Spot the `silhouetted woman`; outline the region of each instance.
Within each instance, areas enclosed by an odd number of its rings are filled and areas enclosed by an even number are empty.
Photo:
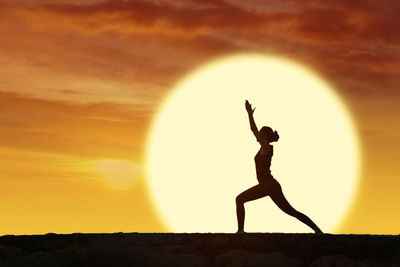
[[[273,147],[270,143],[278,141],[279,137],[278,133],[269,127],[263,126],[259,132],[258,130],[253,117],[254,109],[252,109],[251,104],[246,100],[245,106],[248,113],[250,123],[250,127],[261,147],[255,157],[256,173],[259,184],[243,192],[236,197],[236,204],[238,227],[238,233],[244,233],[244,222],[245,214],[244,203],[264,197],[269,196],[280,209],[286,213],[296,218],[307,225],[315,231],[315,233],[323,233],[314,222],[310,218],[296,210],[291,206],[284,196],[280,185],[273,177],[270,171],[271,159],[273,155]]]

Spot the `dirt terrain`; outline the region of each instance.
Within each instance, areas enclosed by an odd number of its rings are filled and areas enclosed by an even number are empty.
[[[289,234],[269,233],[229,234],[196,233],[186,234],[160,233],[124,233],[102,234],[83,234],[78,233],[64,235],[54,234],[23,236],[15,236],[9,235],[0,237],[0,266],[183,266],[193,267],[202,266],[351,266],[400,266],[400,236],[368,235],[339,235]]]

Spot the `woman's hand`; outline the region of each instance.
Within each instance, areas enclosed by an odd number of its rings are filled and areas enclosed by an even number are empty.
[[[255,108],[253,109],[251,105],[248,101],[249,100],[246,100],[245,105],[247,111],[249,115],[252,115],[254,112]]]

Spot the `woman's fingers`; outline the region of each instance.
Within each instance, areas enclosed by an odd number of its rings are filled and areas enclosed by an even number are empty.
[[[253,113],[255,109],[256,108],[252,108],[252,106],[248,101],[247,99],[245,102],[246,110],[249,112]]]

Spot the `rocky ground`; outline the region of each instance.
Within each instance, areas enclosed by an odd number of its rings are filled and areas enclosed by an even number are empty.
[[[321,266],[400,266],[400,236],[364,235],[344,235],[284,234],[257,233],[234,235],[236,234],[209,234],[121,233],[112,234],[74,234],[64,235],[52,234],[29,236],[15,236],[9,235],[0,237],[0,266],[183,266],[187,267],[208,266]]]

